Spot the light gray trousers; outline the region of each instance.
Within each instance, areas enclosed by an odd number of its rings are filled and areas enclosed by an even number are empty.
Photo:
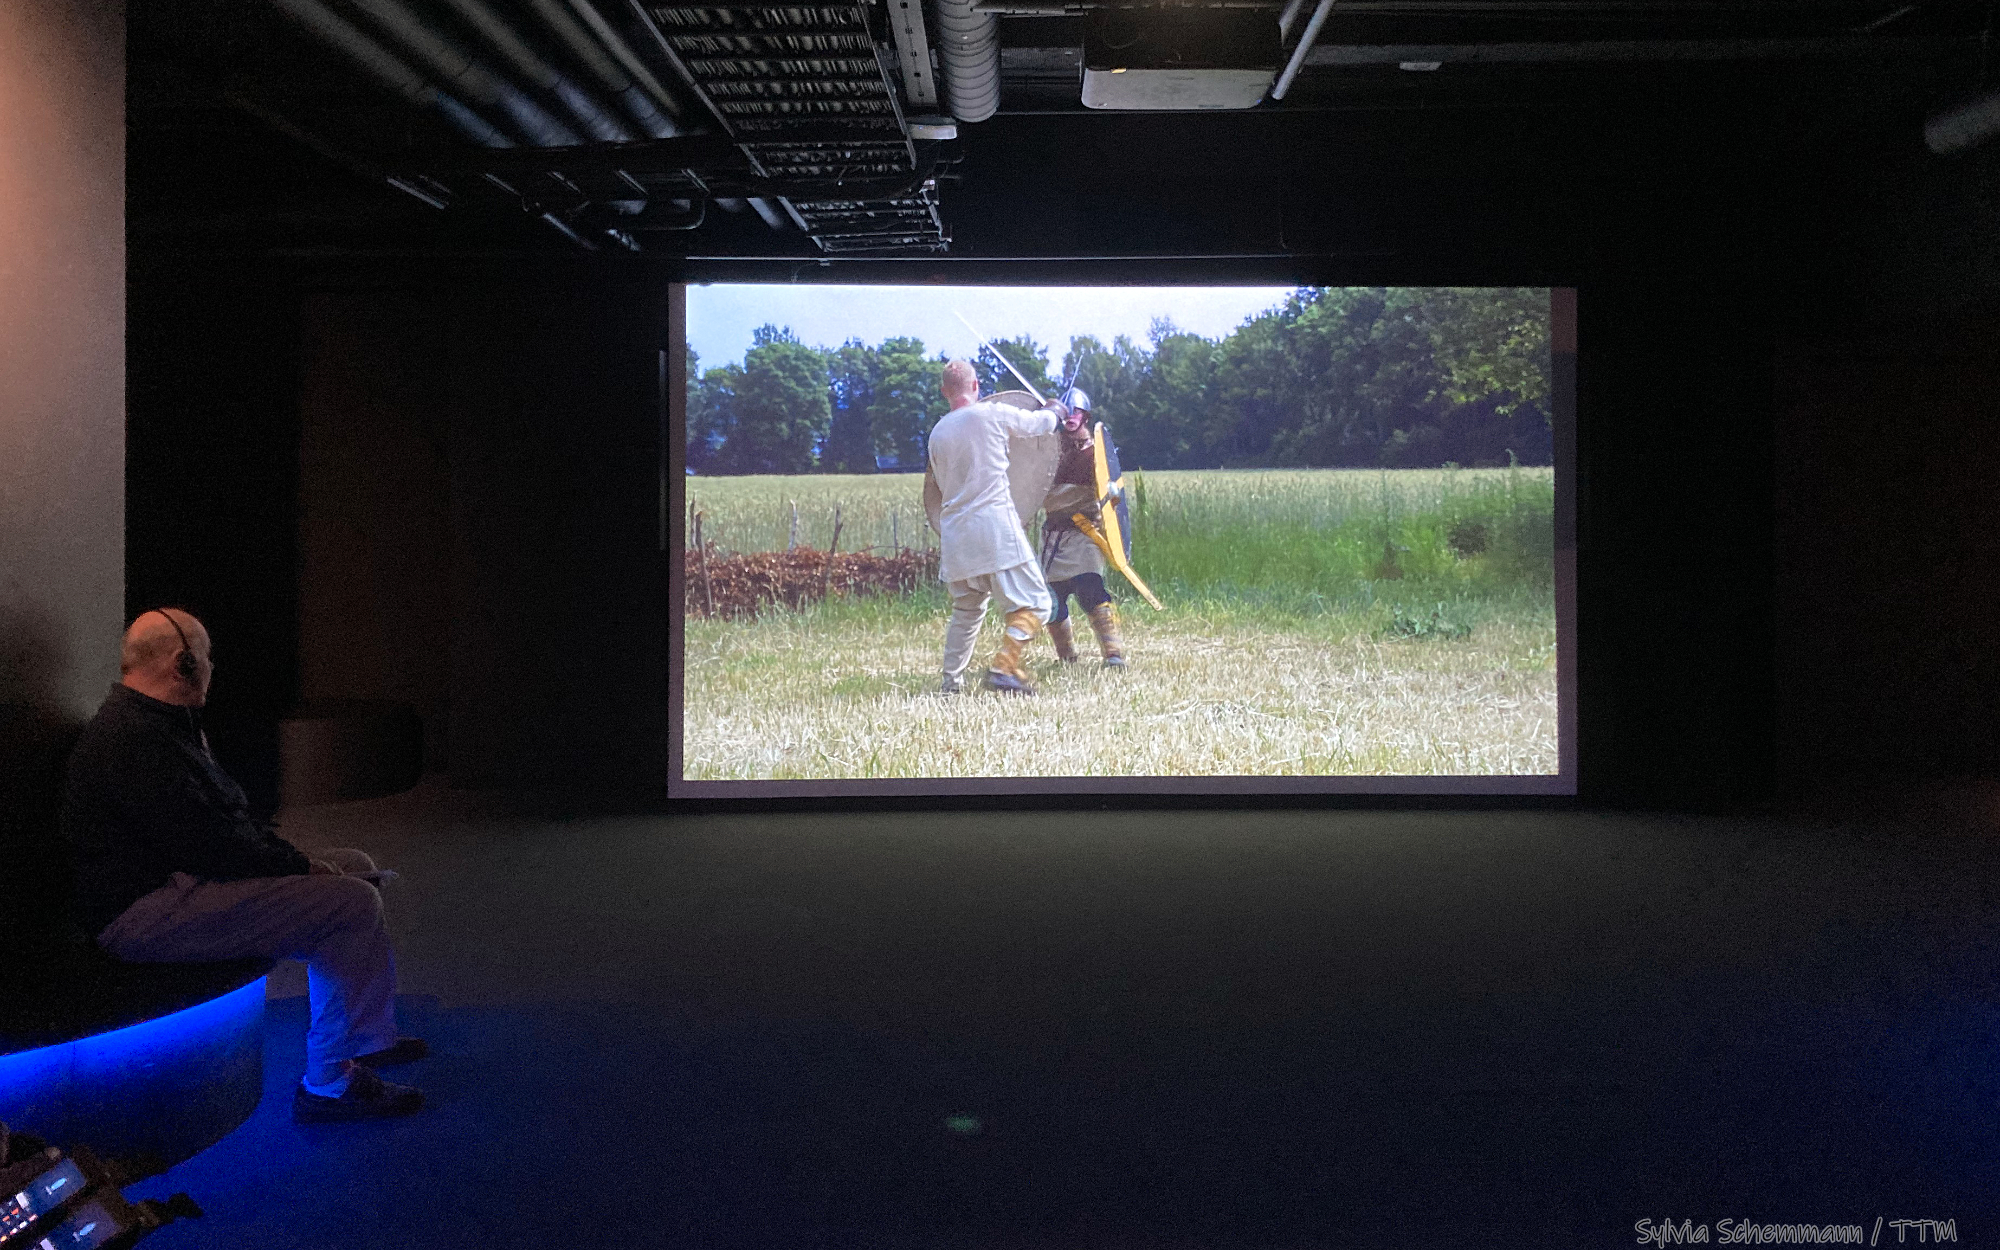
[[[392,1012],[396,981],[393,951],[383,923],[381,898],[376,886],[358,876],[319,874],[208,882],[177,872],[167,885],[140,898],[97,936],[98,945],[119,959],[136,962],[200,962],[252,957],[304,960],[307,964],[311,1021],[306,1040],[306,1081],[323,1086],[340,1080],[345,1060],[393,1045],[397,1036]],[[359,850],[309,850],[309,858],[327,861],[346,874],[374,871],[373,861]]]
[[[947,626],[943,657],[943,672],[947,678],[958,678],[969,666],[989,599],[998,599],[1002,615],[1022,606],[1033,609],[1045,623],[1053,611],[1054,603],[1038,562],[1031,561],[1002,570],[946,583],[953,607]]]

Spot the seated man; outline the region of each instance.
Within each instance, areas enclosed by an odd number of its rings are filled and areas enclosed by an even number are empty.
[[[372,862],[358,851],[325,851],[310,859],[249,813],[245,793],[213,759],[199,721],[213,673],[209,636],[197,618],[174,608],[143,613],[125,632],[120,677],[71,755],[61,824],[74,853],[81,919],[101,947],[119,959],[136,962],[202,962],[251,957],[300,959],[308,964],[311,1011],[306,1074],[294,1094],[294,1118],[305,1121],[359,1119],[408,1114],[423,1105],[420,1091],[384,1081],[373,1069],[424,1057],[424,1042],[396,1036],[393,1017],[395,973]]]

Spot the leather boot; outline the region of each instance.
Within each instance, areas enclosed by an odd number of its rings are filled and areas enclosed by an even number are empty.
[[[1114,605],[1108,601],[1090,609],[1088,615],[1093,630],[1097,636],[1103,659],[1103,665],[1108,668],[1122,668],[1126,666],[1122,641]]]
[[[1079,658],[1073,641],[1071,620],[1067,617],[1061,620],[1049,622],[1047,628],[1058,659],[1065,663],[1076,663]]]
[[[1038,630],[1041,622],[1037,613],[1032,608],[1018,608],[1007,614],[1005,636],[987,672],[985,685],[996,691],[1032,695],[1035,691],[1023,661],[1023,652]]]

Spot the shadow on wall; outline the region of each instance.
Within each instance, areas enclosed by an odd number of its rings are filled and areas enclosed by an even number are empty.
[[[46,938],[62,920],[62,909],[69,892],[68,862],[58,827],[66,758],[83,726],[62,704],[61,691],[72,664],[69,647],[51,614],[31,605],[0,604],[0,864],[7,864],[0,886],[0,950],[37,936]]]

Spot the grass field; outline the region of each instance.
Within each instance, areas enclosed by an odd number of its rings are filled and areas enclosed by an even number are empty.
[[[1550,470],[1176,472],[1132,475],[1135,565],[1168,605],[1153,613],[1117,580],[1131,664],[1125,672],[1057,664],[1045,639],[1030,649],[1041,694],[1032,700],[986,694],[949,698],[934,693],[946,606],[941,587],[905,596],[832,601],[743,621],[688,619],[684,646],[684,776],[693,780],[966,776],[1532,774],[1557,771]],[[836,502],[842,507],[842,550],[935,542],[921,518],[919,476],[690,478],[690,505],[704,514],[704,535],[726,551],[783,549],[797,500],[802,544],[826,545]],[[1000,638],[991,619],[975,657],[975,675]],[[1090,657],[1092,638],[1079,621],[1078,644]]]

